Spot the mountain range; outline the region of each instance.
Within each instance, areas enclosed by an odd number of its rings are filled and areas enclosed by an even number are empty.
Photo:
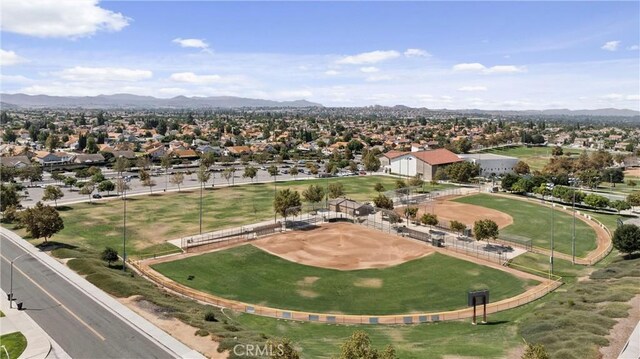
[[[19,94],[0,94],[0,104],[3,109],[32,108],[74,108],[97,109],[103,108],[138,109],[160,108],[169,109],[235,108],[251,108],[288,107],[293,108],[316,107],[323,107],[323,105],[305,100],[287,101],[277,101],[227,96],[205,97],[193,97],[179,96],[171,98],[158,98],[150,96],[143,96],[128,94],[122,94],[91,96],[64,96],[30,95],[18,93]],[[640,116],[640,112],[627,109],[605,108],[604,109],[584,110],[555,109],[514,111],[508,110],[490,110],[468,109],[454,110],[444,109],[436,111],[463,113],[537,116],[608,116],[631,117]],[[397,109],[410,109],[410,107],[399,105],[390,108]]]

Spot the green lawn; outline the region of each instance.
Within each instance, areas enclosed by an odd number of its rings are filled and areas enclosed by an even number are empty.
[[[9,359],[15,359],[19,357],[25,349],[27,345],[27,341],[25,337],[22,333],[18,332],[14,332],[0,336],[0,345],[5,347],[5,348],[9,354]],[[4,358],[5,354],[3,349],[0,353],[0,357]]]
[[[129,255],[138,255],[178,251],[175,246],[165,243],[168,240],[197,234],[199,230],[199,190],[186,191],[131,197],[127,200],[127,251]],[[122,246],[123,214],[123,200],[112,200],[98,202],[59,206],[66,227],[50,240],[74,246],[90,248],[101,251],[106,246],[111,246],[119,250]],[[245,185],[204,190],[203,201],[203,232],[244,225],[273,218],[273,183]],[[380,182],[388,189],[394,188],[396,179],[388,176],[360,176],[356,177],[330,178],[329,183],[339,182],[343,184],[347,196],[357,200],[370,200],[377,194],[373,189],[375,184]],[[277,182],[277,189],[290,188],[301,191],[313,184],[326,185],[327,179]],[[435,189],[444,188],[451,185],[436,185]],[[431,191],[431,184],[424,187]]]
[[[551,156],[551,151],[553,147],[526,147],[523,146],[519,147],[511,147],[486,150],[481,153],[491,153],[500,155],[516,157],[529,164],[531,170],[541,170],[548,163]],[[563,148],[564,154],[573,156],[581,154],[579,150]]]
[[[549,248],[551,235],[551,212],[549,208],[529,202],[484,194],[480,194],[456,199],[454,201],[491,208],[508,214],[513,217],[514,223],[500,230],[501,234],[523,236],[532,239],[533,245],[544,248]],[[571,254],[573,216],[559,211],[554,211],[554,249],[562,253]],[[596,232],[581,220],[576,220],[576,255],[581,257],[596,248]]]
[[[524,292],[526,286],[535,284],[535,281],[525,281],[504,272],[437,253],[389,268],[343,271],[320,268],[298,264],[267,253],[251,245],[246,245],[226,250],[155,265],[154,269],[178,282],[191,287],[227,298],[284,309],[352,314],[398,314],[412,312],[423,312],[456,309],[466,307],[466,291],[474,289],[489,288],[494,302]],[[310,278],[317,278],[311,283],[304,280]],[[191,280],[186,279],[191,275],[196,276]]]

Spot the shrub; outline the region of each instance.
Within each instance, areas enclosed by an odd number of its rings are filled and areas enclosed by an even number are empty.
[[[215,313],[211,311],[209,311],[204,314],[204,320],[210,322],[217,322],[217,320],[215,316]]]

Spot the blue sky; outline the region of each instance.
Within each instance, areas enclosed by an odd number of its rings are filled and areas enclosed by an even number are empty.
[[[2,1],[1,66],[2,92],[78,96],[128,92],[159,97],[228,95],[282,100],[307,99],[331,106],[393,105],[398,104],[434,108],[475,108],[490,109],[597,108],[610,107],[640,109],[640,2],[208,2],[57,0],[43,1],[32,7],[19,0]]]

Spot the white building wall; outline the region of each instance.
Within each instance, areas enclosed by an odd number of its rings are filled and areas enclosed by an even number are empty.
[[[519,160],[514,157],[500,156],[498,159],[497,156],[486,156],[489,158],[483,158],[482,154],[476,154],[472,155],[458,155],[464,160],[475,164],[479,164],[481,171],[480,176],[485,177],[489,177],[493,173],[500,175],[513,172],[513,169]]]
[[[414,156],[410,155],[404,155],[391,160],[391,165],[390,165],[392,173],[399,174],[405,176],[415,176],[416,174],[417,160]]]

